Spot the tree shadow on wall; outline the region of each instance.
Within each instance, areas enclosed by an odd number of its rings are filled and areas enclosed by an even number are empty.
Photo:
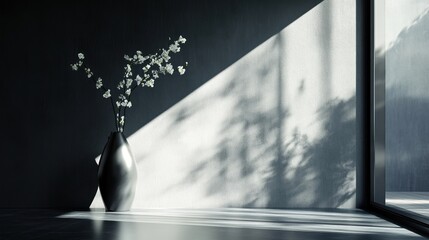
[[[202,180],[209,171],[214,172],[205,189],[206,197],[212,197],[234,191],[242,192],[241,201],[228,202],[224,207],[259,207],[280,208],[303,207],[340,207],[355,195],[355,160],[356,150],[355,129],[356,123],[353,114],[355,103],[355,97],[345,100],[331,100],[327,106],[320,110],[318,121],[323,121],[324,132],[322,137],[314,141],[310,141],[306,135],[301,133],[299,129],[295,128],[291,138],[277,139],[279,129],[277,123],[279,116],[276,111],[252,111],[255,99],[243,97],[237,102],[235,116],[225,125],[215,154],[209,158],[194,166],[185,179],[177,185],[188,186]],[[232,182],[242,182],[240,186],[248,188],[239,188]],[[285,109],[282,114],[285,121],[288,115]]]
[[[322,121],[324,132],[321,138],[311,142],[305,134],[301,134],[298,129],[294,129],[293,137],[287,140],[282,146],[283,151],[278,158],[271,161],[271,176],[265,181],[269,196],[268,206],[279,208],[298,207],[339,207],[347,201],[352,198],[355,193],[355,149],[356,145],[355,132],[355,128],[356,124],[355,119],[351,114],[354,110],[355,102],[355,98],[353,97],[347,100],[332,100],[324,107],[320,109],[318,121]],[[294,167],[290,162],[297,157],[301,159]],[[293,177],[287,177],[291,171],[294,172]]]
[[[288,119],[294,116],[287,105],[300,103],[288,103],[284,101],[285,90],[287,82],[283,78],[283,45],[280,33],[273,42],[271,53],[264,61],[259,61],[257,67],[249,73],[248,64],[241,64],[235,69],[233,77],[226,83],[223,91],[217,93],[217,98],[232,99],[230,115],[222,122],[222,126],[217,134],[218,140],[213,154],[196,164],[182,181],[166,190],[180,186],[189,186],[199,181],[206,181],[205,194],[207,198],[218,196],[229,199],[223,203],[223,207],[258,207],[279,208],[302,207],[340,207],[355,195],[356,126],[355,111],[355,96],[345,100],[335,99],[328,101],[316,114],[316,122],[321,124],[321,133],[318,138],[309,139],[303,128],[292,127],[292,132],[288,134]],[[176,127],[201,110],[210,106],[210,99],[198,103],[185,105],[180,108],[171,127]],[[305,79],[297,79],[301,82],[296,92],[302,94],[305,90]],[[207,175],[211,176],[207,182]]]

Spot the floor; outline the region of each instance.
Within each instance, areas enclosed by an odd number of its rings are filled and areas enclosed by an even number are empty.
[[[429,192],[386,192],[386,204],[406,209],[406,210],[417,213],[421,215],[429,217]]]
[[[76,239],[82,240],[86,239],[121,240],[135,239],[170,240],[210,240],[217,239],[224,240],[235,239],[257,240],[265,239],[274,240],[279,239],[298,240],[315,239],[345,239],[349,240],[370,239],[374,240],[383,239],[396,240],[425,239],[414,233],[360,210],[279,210],[237,209],[185,210],[145,210],[117,213],[106,213],[101,208],[89,211],[62,212],[46,210],[0,210],[0,240],[15,239],[23,240],[30,239],[59,239],[63,240]]]

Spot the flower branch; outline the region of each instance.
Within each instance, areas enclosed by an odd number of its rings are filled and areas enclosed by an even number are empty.
[[[71,68],[76,71],[82,68],[89,79],[93,80],[97,89],[103,90],[103,98],[110,98],[111,103],[115,120],[115,127],[117,131],[122,132],[124,131],[126,116],[126,109],[132,107],[131,97],[138,87],[148,87],[153,88],[156,79],[160,78],[160,75],[172,75],[175,70],[172,63],[169,62],[171,58],[170,54],[180,52],[182,43],[183,45],[187,40],[181,36],[179,38],[169,45],[168,49],[161,48],[157,53],[144,56],[141,51],[137,51],[131,58],[129,55],[124,55],[124,58],[127,63],[124,69],[124,74],[122,80],[118,82],[115,93],[116,93],[116,101],[113,100],[112,95],[114,92],[104,86],[102,78],[99,77],[96,79],[91,69],[84,65],[84,61],[85,57],[83,53],[78,53],[78,63],[71,64]],[[185,65],[177,66],[177,72],[182,76],[185,72],[188,64],[186,61]],[[132,70],[136,68],[139,74],[135,75]]]

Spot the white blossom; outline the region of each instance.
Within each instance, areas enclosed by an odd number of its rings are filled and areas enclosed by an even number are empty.
[[[144,72],[146,72],[150,69],[151,65],[147,64],[149,65],[146,65],[146,66],[142,68]]]
[[[124,59],[128,61],[131,61],[133,59],[128,56],[129,55],[124,55]]]
[[[137,55],[141,55],[143,53],[141,51],[137,50],[136,53]]]
[[[83,58],[84,60],[84,54],[82,53],[78,53],[78,58],[82,60]]]
[[[154,79],[158,79],[159,78],[158,71],[154,70],[152,70],[152,75]]]
[[[111,97],[110,90],[109,88],[103,95],[104,98],[108,98]]]
[[[76,64],[71,64],[71,66],[72,70],[77,71],[78,69],[78,65]]]
[[[125,72],[125,77],[129,78],[127,77],[132,76],[132,70],[130,65],[128,63],[125,68],[124,66],[124,68],[126,73]]]
[[[131,72],[131,70],[132,70],[130,65],[128,63],[127,66],[123,69],[125,69],[127,73]]]
[[[187,39],[186,41],[186,38],[184,38],[180,35],[178,40],[177,41],[181,43],[186,43]]]
[[[103,86],[102,79],[101,80],[100,76],[96,82],[96,89],[98,89],[102,87]]]
[[[126,117],[122,116],[121,117],[121,118],[119,122],[120,125],[123,126],[125,122],[125,119],[124,118]]]
[[[185,72],[187,70],[182,67],[184,66],[178,66],[178,73],[179,71],[180,75],[183,75]]]
[[[79,67],[82,66],[83,62],[84,61],[78,61],[78,65]]]
[[[154,65],[159,57],[158,54],[152,54],[154,55],[149,55],[145,58],[151,60],[146,64],[153,65]]]
[[[159,68],[159,72],[165,75],[165,70],[166,70],[164,66],[160,65]]]
[[[143,79],[138,75],[137,75],[135,79],[135,80],[138,86],[139,84],[140,86],[140,82],[141,83]]]
[[[116,101],[116,106],[119,108],[121,105],[122,104],[118,101]]]
[[[177,42],[175,44],[171,44],[169,48],[169,50],[175,53],[180,52],[180,48]]]
[[[154,81],[155,80],[151,79],[149,80],[144,84],[148,87],[152,87],[153,89],[154,85]]]
[[[132,104],[130,100],[127,104],[127,107],[130,108],[132,107]]]
[[[85,68],[85,72],[87,73],[87,77],[90,78],[91,78],[93,74],[90,69],[91,68]]]
[[[166,65],[165,69],[170,75],[173,74],[174,70],[173,65],[172,67],[172,63],[171,65],[170,63]]]
[[[124,100],[127,98],[122,94],[121,93],[118,97],[119,99],[123,101]]]
[[[125,107],[126,105],[127,107],[128,100],[126,99],[121,102],[121,106]]]
[[[118,89],[119,90],[123,88],[125,83],[126,82],[122,80],[122,81],[119,82],[117,87]]]
[[[126,88],[130,88],[131,84],[132,86],[133,80],[134,79],[127,79],[126,84]]]
[[[139,55],[138,56],[138,61],[140,64],[144,62],[147,58],[143,57],[145,56]]]
[[[161,56],[165,62],[168,62],[171,57],[169,55],[169,51],[166,51],[164,48],[163,51],[161,55]]]
[[[125,94],[130,95],[131,93],[131,89],[127,89],[125,93]]]
[[[164,61],[165,60],[161,57],[161,58],[154,59],[151,61],[154,61],[150,63],[152,64],[157,64],[158,66],[162,66],[161,65]]]

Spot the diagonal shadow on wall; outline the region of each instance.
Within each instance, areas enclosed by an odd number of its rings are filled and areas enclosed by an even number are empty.
[[[135,206],[151,207],[155,206],[208,207],[261,207],[278,208],[301,207],[331,207],[352,206],[355,193],[356,129],[355,109],[356,101],[354,95],[347,97],[336,97],[337,92],[324,80],[331,77],[329,61],[321,65],[329,71],[319,71],[327,74],[316,74],[316,80],[313,76],[288,79],[288,67],[295,59],[289,60],[288,32],[287,28],[262,44],[156,119],[130,137],[131,145],[152,149],[148,151],[137,151],[142,179],[142,191],[144,195],[137,199]],[[316,85],[320,81],[325,88],[321,93],[311,85]],[[303,115],[311,120],[297,118],[301,110],[307,111]],[[330,8],[329,4],[325,3],[319,13]],[[318,55],[332,54],[324,49]],[[301,125],[295,121],[302,121],[309,124]],[[144,139],[145,136],[152,136],[150,141]],[[317,106],[313,114],[313,103]],[[151,146],[151,142],[159,143]],[[324,36],[329,37],[329,31]],[[353,77],[344,81],[351,81]]]

